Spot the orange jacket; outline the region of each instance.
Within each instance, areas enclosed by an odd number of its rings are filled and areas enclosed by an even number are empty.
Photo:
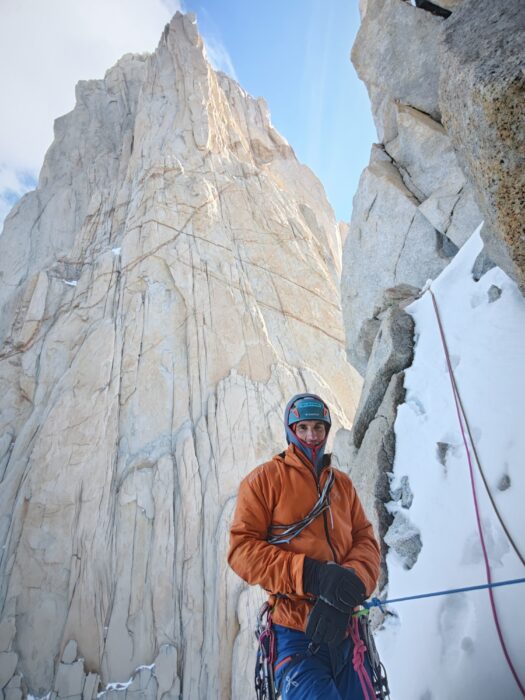
[[[319,488],[312,463],[291,443],[283,456],[279,455],[253,470],[241,483],[230,533],[229,564],[238,575],[250,584],[259,584],[270,593],[270,602],[276,605],[272,616],[275,623],[303,631],[314,599],[303,590],[303,565],[305,556],[322,561],[335,561],[340,565],[353,568],[364,584],[369,596],[374,590],[379,572],[379,547],[350,478],[341,471],[328,466],[321,471]],[[287,544],[273,545],[267,542],[269,525],[292,523],[303,519],[312,509],[327,478],[330,468],[334,471],[335,479],[330,496],[330,509],[318,517],[298,536]],[[277,598],[271,594],[284,593],[285,598]]]

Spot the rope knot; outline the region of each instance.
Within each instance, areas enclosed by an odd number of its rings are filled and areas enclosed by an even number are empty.
[[[354,642],[353,657],[353,663],[354,669],[362,668],[364,665],[364,659],[367,648],[363,641],[360,639],[356,642]]]

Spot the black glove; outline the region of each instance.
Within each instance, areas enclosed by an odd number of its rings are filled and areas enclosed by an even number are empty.
[[[366,592],[364,584],[352,569],[343,567],[333,562],[323,563],[305,556],[303,574],[303,591],[316,595],[342,612],[349,613],[366,599]]]
[[[351,616],[350,613],[344,613],[338,610],[324,601],[319,599],[313,607],[308,618],[305,633],[306,637],[310,639],[317,644],[325,643],[331,645],[338,644],[344,640]]]

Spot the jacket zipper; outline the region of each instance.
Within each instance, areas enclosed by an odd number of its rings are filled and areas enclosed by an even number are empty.
[[[334,548],[330,538],[328,526],[327,517],[326,511],[324,511],[323,516],[325,535],[330,548],[332,553],[334,562],[337,563],[337,556]],[[319,478],[313,471],[309,469],[310,472],[315,480],[317,492],[319,496],[321,495]]]

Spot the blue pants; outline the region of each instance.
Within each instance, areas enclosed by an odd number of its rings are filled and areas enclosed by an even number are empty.
[[[333,648],[322,643],[315,654],[309,655],[297,662],[288,661],[277,669],[275,676],[276,687],[280,686],[282,700],[364,700],[361,684],[352,664],[353,642],[348,639]],[[310,643],[303,632],[274,624],[273,629],[275,633],[277,649],[276,667],[286,658],[295,654],[306,654]],[[365,660],[366,669],[370,676],[369,663]]]

